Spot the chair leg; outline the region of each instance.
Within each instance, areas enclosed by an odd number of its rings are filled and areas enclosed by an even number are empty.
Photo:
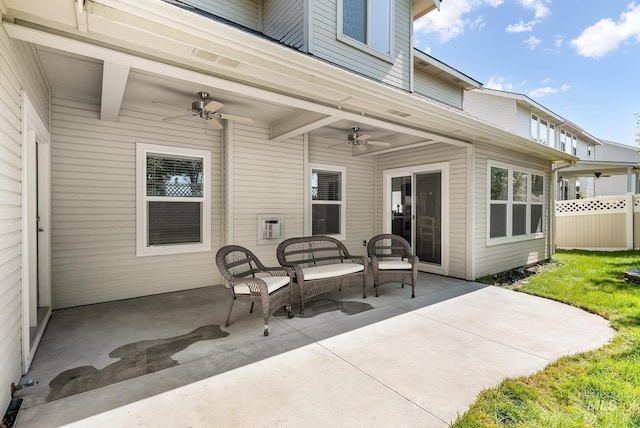
[[[264,327],[263,334],[264,336],[268,336],[269,332],[268,331],[268,326],[270,315],[270,306],[268,301],[263,301],[262,303],[263,309]],[[252,307],[253,305],[254,301],[253,303],[252,301]]]
[[[234,298],[232,298],[228,313],[225,324],[225,327],[228,327],[230,322],[230,318],[233,306],[235,300],[235,296]]]
[[[287,305],[285,308],[287,315],[288,318],[290,319],[294,317],[292,310],[292,306],[291,305]]]
[[[251,302],[250,311],[249,311],[251,315],[253,313],[254,305],[255,302]]]
[[[375,297],[379,297],[378,291],[378,287],[375,283],[374,285],[375,293]]]

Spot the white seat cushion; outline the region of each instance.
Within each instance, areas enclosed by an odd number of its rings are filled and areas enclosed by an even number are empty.
[[[411,263],[401,260],[392,260],[388,261],[382,261],[378,262],[378,268],[381,270],[398,270],[411,269],[412,267]]]
[[[305,281],[310,280],[329,278],[359,272],[364,270],[364,265],[357,263],[339,263],[335,264],[307,267],[302,269]]]
[[[269,276],[259,278],[266,283],[268,292],[270,294],[275,291],[285,286],[289,283],[289,276]],[[235,294],[243,294],[247,295],[250,294],[250,290],[246,283],[239,283],[234,286],[234,290]]]

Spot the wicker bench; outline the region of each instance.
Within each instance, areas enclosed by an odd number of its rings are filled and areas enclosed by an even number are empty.
[[[278,262],[283,266],[287,266],[293,269],[295,273],[294,279],[298,286],[301,304],[300,314],[304,313],[305,301],[310,298],[329,291],[340,290],[344,287],[352,287],[357,286],[362,287],[363,298],[366,298],[366,288],[368,259],[362,256],[352,256],[341,242],[331,237],[323,236],[313,236],[311,237],[291,238],[279,243],[277,250]]]

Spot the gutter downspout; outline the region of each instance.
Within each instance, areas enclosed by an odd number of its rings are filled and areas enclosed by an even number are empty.
[[[551,211],[550,232],[551,236],[550,243],[550,256],[554,255],[556,250],[556,211],[557,189],[558,171],[571,167],[576,165],[577,161],[573,161],[552,169],[553,181],[553,192]]]

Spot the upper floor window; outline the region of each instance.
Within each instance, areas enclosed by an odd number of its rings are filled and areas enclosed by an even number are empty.
[[[208,181],[210,173],[210,153],[205,151],[137,143],[137,181],[136,185],[137,205],[137,256],[150,255],[170,254],[210,250],[210,202]]]
[[[587,147],[587,156],[588,158],[592,158],[593,156],[593,147],[590,143]]]
[[[341,167],[337,167],[320,165],[311,165],[311,229],[312,235],[331,235],[341,239],[345,238],[346,211],[344,206],[345,194],[345,169]]]
[[[488,236],[490,241],[502,242],[510,240],[534,238],[543,235],[544,204],[544,176],[540,173],[525,170],[507,165],[490,162],[488,173],[490,177],[488,224]]]
[[[555,127],[551,124],[550,124],[545,120],[539,118],[535,115],[531,115],[531,139],[542,144],[549,145],[549,141],[553,142],[555,138]]]
[[[375,54],[381,53],[386,57],[391,56],[392,44],[392,22],[393,0],[339,0],[338,6],[341,17],[338,27],[338,38],[348,43],[358,42],[358,47]]]

